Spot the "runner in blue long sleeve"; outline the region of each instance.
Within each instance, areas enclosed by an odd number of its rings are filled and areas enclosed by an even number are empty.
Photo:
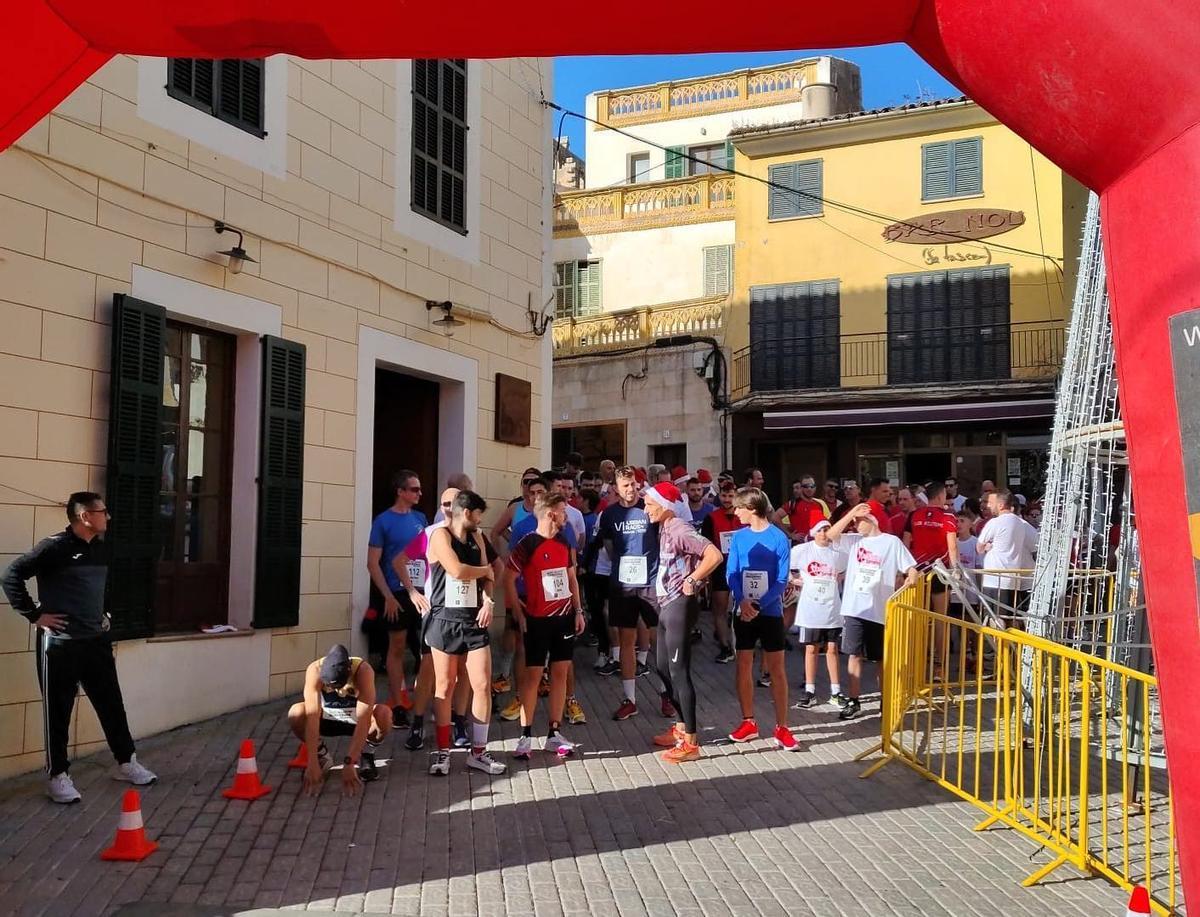
[[[738,743],[758,738],[759,732],[754,715],[752,669],[755,646],[762,645],[764,666],[770,675],[776,722],[773,738],[778,747],[790,751],[800,749],[788,726],[787,683],[784,656],[786,643],[782,598],[789,575],[790,545],[788,537],[770,522],[770,503],[760,489],[749,487],[739,489],[734,501],[734,512],[746,527],[735,532],[731,540],[726,572],[735,610],[734,637],[736,652],[736,686],[744,720],[729,736]]]

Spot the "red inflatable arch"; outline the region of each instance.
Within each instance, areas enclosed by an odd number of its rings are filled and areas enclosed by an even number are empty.
[[[1200,750],[1200,704],[1187,700],[1200,664],[1197,574],[1200,566],[1200,523],[1193,542],[1188,514],[1200,512],[1200,415],[1197,360],[1189,356],[1192,341],[1200,351],[1200,329],[1181,317],[1173,360],[1171,318],[1200,307],[1200,79],[1194,69],[1200,49],[1200,3],[1145,0],[870,0],[730,17],[727,3],[700,0],[690,8],[692,22],[721,21],[721,30],[686,28],[673,13],[643,16],[637,29],[563,29],[554,4],[541,0],[506,5],[468,0],[453,11],[455,29],[446,29],[444,8],[389,0],[331,3],[326,0],[208,0],[198,5],[146,0],[15,0],[7,4],[0,50],[0,150],[8,146],[115,53],[164,56],[249,57],[284,52],[311,58],[362,58],[650,53],[849,46],[905,41],[949,79],[1060,166],[1102,195],[1122,402],[1128,436],[1175,802],[1182,870],[1188,900],[1200,902],[1200,770],[1190,768]],[[1181,416],[1189,453],[1181,447]]]

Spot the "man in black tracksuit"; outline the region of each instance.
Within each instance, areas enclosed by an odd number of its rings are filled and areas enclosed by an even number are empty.
[[[66,508],[70,525],[63,531],[45,539],[12,563],[3,576],[2,587],[12,607],[37,627],[37,666],[43,697],[43,720],[49,780],[47,793],[55,803],[73,803],[81,799],[68,774],[68,729],[78,687],[82,684],[95,710],[118,766],[113,777],[142,786],[158,779],[136,760],[120,689],[104,605],[108,558],[103,539],[109,516],[101,495],[80,491],[70,496]],[[25,582],[37,578],[39,601],[35,603]]]

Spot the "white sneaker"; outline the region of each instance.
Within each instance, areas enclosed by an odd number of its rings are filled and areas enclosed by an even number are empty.
[[[560,733],[552,736],[548,736],[543,747],[545,752],[554,752],[561,758],[566,758],[573,754],[577,747],[576,744],[568,740]]]
[[[137,761],[136,755],[132,755],[129,762],[119,765],[113,775],[114,779],[131,783],[138,786],[144,786],[154,784],[158,779],[156,775]]]
[[[47,785],[47,794],[52,801],[59,804],[72,804],[80,801],[82,797],[74,785],[68,773],[66,771],[49,778]]]
[[[430,753],[430,758],[429,775],[448,776],[450,771],[450,755],[448,751],[439,749]]]
[[[524,760],[529,760],[532,749],[532,738],[523,735],[518,739],[516,747],[513,753],[513,758]]]
[[[507,769],[506,765],[494,759],[489,752],[485,751],[478,755],[470,754],[467,759],[467,766],[484,772],[490,775],[497,775],[504,774]]]

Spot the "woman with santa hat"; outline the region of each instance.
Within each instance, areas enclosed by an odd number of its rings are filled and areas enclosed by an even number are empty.
[[[645,512],[652,524],[657,526],[659,539],[658,570],[655,585],[659,608],[656,664],[659,675],[679,716],[679,721],[668,731],[654,739],[655,744],[669,748],[662,757],[671,764],[699,759],[696,714],[696,696],[691,674],[691,632],[698,618],[697,592],[704,581],[722,562],[721,552],[680,516],[680,508],[686,508],[685,498],[673,483],[661,482],[647,489],[644,499]]]

